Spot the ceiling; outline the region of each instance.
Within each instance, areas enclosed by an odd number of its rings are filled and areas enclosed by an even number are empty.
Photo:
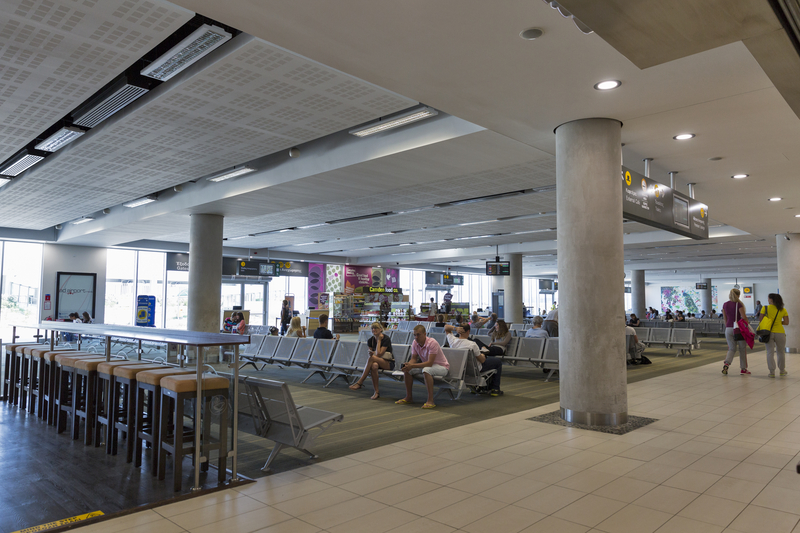
[[[268,250],[272,253],[310,254],[363,264],[440,265],[474,269],[496,253],[523,253],[525,275],[551,275],[556,272],[554,128],[569,120],[602,115],[622,120],[623,164],[643,173],[643,157],[652,157],[651,177],[668,183],[668,171],[677,171],[677,188],[693,182],[698,199],[707,203],[714,222],[710,241],[692,241],[633,222],[624,223],[626,269],[643,268],[651,276],[731,276],[742,270],[757,276],[775,277],[775,234],[800,230],[800,194],[796,173],[800,151],[800,119],[743,41],[779,30],[764,0],[743,0],[723,13],[709,8],[693,15],[709,29],[707,41],[665,51],[663,36],[652,36],[634,58],[624,30],[644,31],[660,11],[647,2],[636,3],[641,16],[609,21],[576,3],[575,7],[609,39],[584,34],[545,2],[514,0],[498,5],[474,0],[392,3],[344,0],[334,3],[230,0],[224,3],[207,0],[110,0],[78,9],[71,0],[12,0],[0,5],[6,23],[0,32],[0,158],[7,158],[37,137],[198,13],[245,32],[0,189],[0,227],[41,231],[62,223],[55,240],[67,244],[117,246],[149,240],[168,248],[187,243],[191,213],[224,214],[228,251]],[[350,128],[414,106],[420,101],[441,111],[438,117],[364,140],[346,134]],[[202,177],[248,162],[260,170],[229,182],[209,183]],[[527,194],[454,206],[433,205],[515,191]],[[158,203],[127,210],[120,203],[158,192]],[[621,79],[621,88],[604,94],[591,88],[602,79]],[[519,31],[536,26],[545,34],[533,42],[518,38]],[[322,223],[379,214],[384,216],[327,225]],[[68,223],[86,215],[97,220],[76,227]],[[689,131],[697,137],[680,143],[671,137]],[[290,160],[287,148],[300,147],[300,158]],[[734,173],[750,174],[746,180],[731,180]]]

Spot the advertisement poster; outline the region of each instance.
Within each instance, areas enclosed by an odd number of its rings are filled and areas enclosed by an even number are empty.
[[[139,295],[137,298],[137,306],[136,325],[144,327],[155,327],[155,315],[156,297],[151,295]]]
[[[344,266],[335,264],[326,264],[326,292],[329,292],[339,294],[344,292]]]
[[[387,268],[385,270],[385,287],[390,288],[399,288],[399,269]]]
[[[677,286],[671,286],[669,287],[661,286],[661,311],[662,313],[669,309],[673,311],[679,310],[699,314],[705,309],[701,309],[702,304],[700,294],[697,289]],[[712,285],[712,304],[715,309],[720,310],[717,305],[717,287]],[[708,313],[712,312],[709,308],[705,310]]]
[[[344,294],[353,294],[357,287],[368,287],[372,286],[372,267],[356,266],[351,266],[347,265],[345,268],[345,277]]]
[[[319,309],[323,308],[319,299],[320,293],[325,293],[326,287],[325,265],[318,263],[308,263],[308,284],[307,288],[308,300],[308,307],[311,309],[317,308]]]

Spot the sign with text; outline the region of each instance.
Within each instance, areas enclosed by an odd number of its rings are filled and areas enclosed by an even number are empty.
[[[166,270],[171,271],[182,271],[189,272],[189,253],[166,253]]]
[[[136,325],[144,327],[155,327],[155,315],[156,297],[151,295],[139,295],[137,298],[137,306]]]
[[[696,283],[696,290],[708,290],[708,288],[709,288],[707,283]]]
[[[623,166],[622,171],[623,203],[623,217],[651,226],[698,240],[708,238],[708,206],[669,187]]]
[[[486,276],[510,276],[510,261],[486,261]]]

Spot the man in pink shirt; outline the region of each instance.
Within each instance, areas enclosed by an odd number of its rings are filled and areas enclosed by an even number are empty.
[[[426,409],[434,408],[433,391],[434,377],[445,377],[449,372],[449,364],[443,352],[441,347],[435,339],[427,337],[425,327],[420,324],[413,329],[414,340],[412,344],[412,355],[409,361],[403,365],[401,369],[404,373],[404,380],[406,388],[406,397],[396,402],[398,404],[406,404],[413,403],[412,390],[413,376],[421,373],[424,377],[428,395],[427,401],[421,408]]]

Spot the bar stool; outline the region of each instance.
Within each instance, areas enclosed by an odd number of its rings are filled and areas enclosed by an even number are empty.
[[[150,365],[146,362],[122,360],[108,362],[103,362],[98,365],[97,372],[97,395],[95,403],[95,447],[99,447],[102,441],[101,436],[103,428],[106,428],[105,441],[107,454],[116,455],[117,451],[116,431],[109,431],[109,420],[117,420],[126,418],[130,404],[133,400],[134,391],[128,391],[126,387],[119,387],[114,375],[114,369],[124,366]],[[132,420],[131,416],[126,420]]]
[[[72,427],[71,435],[73,440],[77,440],[79,436],[80,424],[76,412],[78,408],[84,406],[86,401],[86,390],[84,380],[77,378],[75,370],[76,363],[83,359],[96,360],[102,362],[106,357],[93,354],[82,354],[78,355],[72,354],[55,354],[55,361],[57,365],[58,386],[57,401],[58,406],[57,423],[57,433],[62,433],[66,428],[67,417],[71,417]]]
[[[49,347],[40,345],[37,347],[25,347],[23,350],[24,357],[28,360],[28,371],[29,371],[26,389],[28,396],[28,411],[32,414],[36,412],[38,419],[43,419],[43,406],[46,393],[46,379],[45,370],[46,366],[43,358],[44,354],[50,351]]]
[[[17,362],[16,349],[22,350],[23,347],[32,345],[37,343],[18,343],[16,344],[10,344],[6,345],[3,381],[3,396],[7,402],[16,405],[18,401],[17,390],[17,383],[19,379],[19,372]]]
[[[127,443],[126,462],[133,462],[133,439],[135,434],[134,419],[135,397],[137,374],[143,371],[164,368],[161,364],[131,364],[116,367],[113,370],[115,385],[123,396],[128,398],[122,417],[113,418],[113,425],[109,422],[109,428],[111,436],[106,440],[112,440],[112,449],[116,449],[118,440],[118,431],[122,431],[125,435],[125,439]]]
[[[136,430],[134,450],[134,464],[137,468],[142,466],[143,442],[147,442],[152,449],[152,475],[156,476],[159,456],[159,444],[158,433],[160,421],[161,380],[165,377],[173,375],[183,375],[193,373],[193,371],[172,367],[141,372],[137,376],[137,384],[135,414],[135,426]]]
[[[73,439],[75,434],[75,427],[80,425],[82,419],[84,422],[84,445],[92,445],[93,425],[95,418],[95,408],[97,377],[97,367],[106,360],[105,356],[96,357],[73,359],[74,364],[72,396],[73,414]]]
[[[54,358],[59,354],[72,355],[83,355],[88,356],[93,355],[87,352],[79,352],[73,349],[64,349],[62,350],[47,351],[43,354],[41,360],[44,376],[44,381],[41,386],[42,400],[43,405],[42,410],[46,418],[48,425],[55,425],[57,417],[57,409],[59,384],[58,365]]]
[[[203,471],[208,468],[209,451],[219,450],[218,475],[218,483],[224,483],[226,475],[228,406],[223,407],[220,417],[219,434],[217,439],[211,439],[211,399],[215,396],[223,396],[227,401],[229,394],[229,380],[221,377],[203,377],[202,387],[203,409],[202,421],[194,420],[192,428],[187,432],[183,426],[184,418],[183,404],[185,400],[197,399],[197,380],[195,375],[164,376],[161,380],[161,403],[159,437],[160,443],[158,473],[158,480],[165,480],[166,455],[171,454],[173,458],[174,491],[180,491],[182,479],[182,455],[194,454],[194,431],[201,431],[201,452],[208,460],[202,465]],[[167,424],[171,413],[174,417],[174,427]],[[183,442],[187,442],[192,445],[186,448]],[[202,428],[198,428],[198,423],[202,423]]]

